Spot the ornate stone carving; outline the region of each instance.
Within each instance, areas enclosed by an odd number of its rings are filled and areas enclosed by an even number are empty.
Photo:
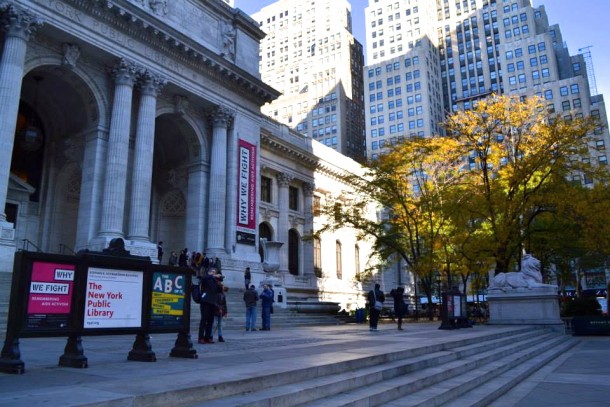
[[[5,2],[0,3],[0,27],[6,32],[8,36],[15,36],[20,37],[27,41],[29,40],[30,36],[34,34],[38,27],[43,24],[43,19],[9,2],[3,1]]]
[[[80,56],[80,48],[78,45],[69,43],[62,43],[62,66],[68,69],[72,69],[76,66],[76,62]]]
[[[138,70],[135,64],[122,58],[116,63],[116,65],[108,70],[109,72],[114,79],[117,84],[132,86],[136,79]]]
[[[167,81],[165,78],[148,70],[143,70],[138,73],[138,82],[141,90],[143,94],[155,96],[156,97],[158,92],[166,85]]]
[[[164,16],[168,14],[168,1],[166,0],[148,0],[150,10],[156,15],[160,16]]]
[[[233,63],[235,60],[236,34],[236,30],[234,26],[229,22],[223,21],[220,26],[221,27],[222,47],[221,55]]]
[[[174,113],[178,115],[183,116],[186,112],[189,103],[187,98],[183,96],[179,95],[174,95],[173,99],[174,103]]]
[[[315,190],[315,186],[313,183],[307,182],[303,182],[302,184],[302,188],[304,196],[307,197],[312,197]]]
[[[186,212],[186,202],[182,193],[178,190],[173,190],[166,195],[161,203],[160,213],[164,216],[171,217],[184,216]]]
[[[65,159],[69,162],[81,163],[83,159],[84,155],[84,145],[83,138],[74,137],[70,137],[63,140],[63,147],[61,150]]]
[[[280,173],[277,175],[278,185],[281,187],[288,187],[292,181],[293,180],[293,176],[289,174],[285,173]]]
[[[183,167],[175,169],[172,169],[167,172],[167,182],[171,188],[182,190],[187,187],[187,182],[188,176],[187,169]]]
[[[212,112],[210,112],[208,116],[211,122],[214,127],[223,126],[227,127],[232,122],[234,115],[233,111],[225,107],[221,106],[217,106]]]

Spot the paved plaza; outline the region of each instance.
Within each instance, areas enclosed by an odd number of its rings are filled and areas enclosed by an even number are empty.
[[[471,329],[438,331],[438,323],[409,323],[404,331],[398,331],[393,323],[380,324],[380,332],[369,332],[367,325],[359,324],[295,328],[284,327],[267,331],[246,332],[228,329],[224,334],[226,342],[202,345],[194,344],[198,354],[198,359],[172,358],[168,356],[176,338],[175,334],[156,334],[151,337],[152,350],[156,353],[157,362],[135,362],[126,360],[134,340],[133,335],[84,337],[83,344],[89,367],[85,369],[58,367],[58,361],[66,342],[65,338],[26,338],[21,340],[20,349],[26,372],[22,375],[0,374],[0,405],[13,406],[77,406],[81,405],[112,406],[128,406],[181,405],[199,385],[221,384],[240,379],[262,377],[271,373],[289,372],[297,367],[366,355],[386,353],[402,349],[414,348],[496,332],[508,331],[515,328],[496,326],[476,326]],[[579,343],[495,402],[493,406],[605,406],[610,404],[610,337],[579,337]],[[401,405],[398,399],[391,406]]]

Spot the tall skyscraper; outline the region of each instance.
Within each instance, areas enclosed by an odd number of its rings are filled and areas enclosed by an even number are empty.
[[[530,0],[399,0],[370,0],[366,10],[367,66],[365,70],[365,81],[367,156],[374,159],[387,146],[406,137],[442,134],[441,123],[447,113],[471,108],[476,101],[494,93],[542,97],[551,112],[561,112],[564,116],[594,115],[607,122],[605,109],[602,95],[591,95],[586,62],[582,55],[570,55],[558,25],[549,25],[544,6],[532,7]],[[594,158],[601,164],[607,164],[606,147],[609,141],[608,132],[602,125],[595,133]]]
[[[313,0],[305,2],[298,0],[281,0],[252,15],[252,19],[259,22],[261,29],[268,35],[261,41],[260,54],[260,65],[261,79],[283,93],[278,99],[262,107],[264,114],[356,160],[362,159],[365,155],[363,71],[364,60],[362,46],[352,35],[351,4],[345,0]]]

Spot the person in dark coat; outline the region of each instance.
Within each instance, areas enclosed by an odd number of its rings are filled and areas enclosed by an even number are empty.
[[[396,319],[397,317],[397,322],[398,330],[403,330],[402,325],[402,320],[405,315],[407,311],[407,306],[404,300],[404,287],[399,287],[391,290],[390,294],[393,298],[394,304],[394,312]]]
[[[217,271],[213,268],[210,268],[205,276],[201,277],[201,288],[202,296],[200,304],[201,318],[198,335],[199,338],[198,343],[203,344],[210,343],[214,343],[212,333],[214,323],[215,311],[217,303],[217,295],[220,291],[220,287],[219,282],[215,276]]]
[[[367,299],[369,307],[369,323],[370,331],[377,331],[377,327],[380,314],[381,310],[375,309],[375,302],[377,301],[383,303],[385,300],[385,296],[383,292],[380,288],[380,284],[376,283],[373,290],[368,291]]]

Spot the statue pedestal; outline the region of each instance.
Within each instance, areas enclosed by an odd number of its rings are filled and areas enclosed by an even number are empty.
[[[489,319],[488,324],[499,325],[543,325],[563,333],[564,329],[564,324],[560,317],[557,287],[552,287],[520,288],[490,289],[487,295],[487,299],[489,307]]]

